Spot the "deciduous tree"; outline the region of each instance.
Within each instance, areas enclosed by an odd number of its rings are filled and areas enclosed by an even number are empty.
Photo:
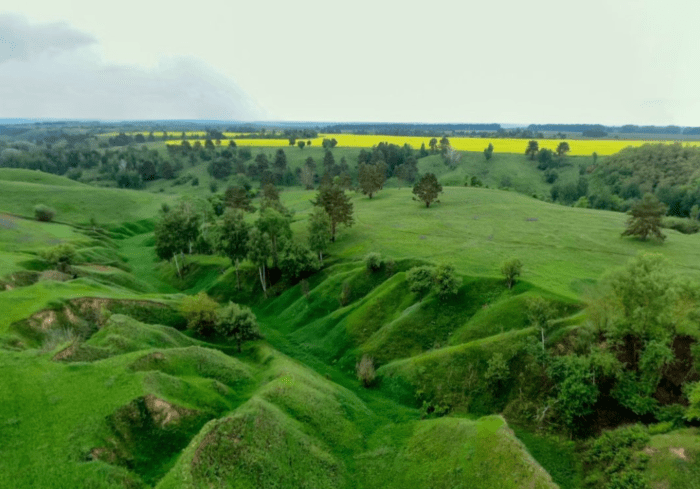
[[[539,146],[537,141],[535,140],[530,140],[526,149],[525,155],[530,155],[530,159],[534,161],[535,157],[537,154],[539,150]]]
[[[230,301],[229,304],[218,312],[216,327],[217,332],[222,336],[236,340],[239,354],[241,351],[242,342],[255,339],[260,337],[258,323],[255,315],[249,307],[239,305]]]
[[[330,185],[324,185],[320,187],[316,200],[312,201],[313,205],[322,207],[326,212],[330,219],[331,242],[335,241],[337,225],[342,223],[349,228],[354,223],[353,214],[353,205],[350,199],[338,185],[332,184]]]
[[[245,259],[248,253],[248,245],[250,226],[245,220],[243,212],[239,210],[228,209],[224,212],[219,234],[220,238],[218,250],[230,259],[236,270],[237,287],[240,291],[239,265],[241,260]]]
[[[440,202],[437,200],[438,194],[442,192],[442,186],[439,184],[435,175],[431,173],[427,173],[413,186],[413,194],[417,195],[414,199],[425,203],[425,204],[428,209],[433,202]]]

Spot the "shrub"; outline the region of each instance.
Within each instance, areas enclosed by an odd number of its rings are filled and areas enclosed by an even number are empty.
[[[48,222],[52,221],[55,216],[56,212],[55,210],[47,206],[41,204],[34,207],[35,218],[39,221]]]
[[[73,246],[63,243],[47,250],[43,254],[43,258],[53,266],[57,271],[64,273],[68,273],[71,264],[72,264],[75,257],[75,250]]]
[[[212,299],[203,291],[196,295],[184,298],[181,304],[181,311],[187,322],[187,327],[196,333],[201,336],[209,336],[214,332],[218,319],[217,313],[218,303]]]
[[[219,312],[215,328],[219,334],[227,338],[235,339],[240,353],[242,341],[253,339],[260,337],[257,320],[255,315],[249,307],[243,306],[230,302],[231,303]]]
[[[367,270],[372,271],[376,271],[380,269],[382,264],[381,254],[375,252],[371,252],[365,256],[364,260],[366,265]]]
[[[409,270],[405,276],[409,286],[409,290],[417,295],[421,301],[426,294],[430,291],[434,283],[435,271],[434,267],[424,266],[414,267]]]
[[[356,364],[356,370],[357,376],[364,386],[364,387],[368,387],[372,384],[376,377],[376,373],[373,359],[366,354],[361,357],[361,361]]]
[[[694,234],[700,232],[700,222],[691,219],[674,217],[665,217],[662,222],[661,227],[673,229],[680,232],[684,234]]]
[[[436,269],[434,278],[435,290],[439,297],[443,299],[449,296],[457,294],[460,284],[460,282],[456,275],[455,268],[451,265],[442,264],[438,266]]]

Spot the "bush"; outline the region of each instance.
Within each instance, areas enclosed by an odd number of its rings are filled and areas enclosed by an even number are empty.
[[[372,384],[376,377],[376,373],[373,359],[365,354],[361,359],[356,365],[356,370],[357,376],[364,386],[364,387],[368,387]]]
[[[218,310],[218,303],[212,299],[203,291],[196,295],[184,298],[181,304],[181,312],[186,319],[188,328],[201,336],[210,336],[214,331],[218,321],[217,308]]]
[[[673,229],[680,232],[684,234],[694,234],[700,232],[700,224],[697,220],[693,220],[685,218],[671,217],[665,217],[662,222],[661,227]]]
[[[44,259],[52,265],[57,271],[64,273],[68,273],[75,257],[75,248],[71,245],[64,243],[47,250],[42,254]]]
[[[260,338],[258,323],[255,315],[249,307],[243,306],[230,302],[229,305],[218,313],[218,319],[215,327],[218,333],[222,336],[235,340],[237,344],[239,353],[241,351],[241,345],[243,341]]]
[[[372,271],[376,271],[380,269],[382,264],[381,254],[375,252],[371,252],[365,256],[364,260],[366,265],[367,270]]]
[[[442,264],[436,268],[434,279],[436,294],[442,299],[452,295],[456,295],[459,289],[460,281],[456,274],[455,268],[451,265]]]
[[[424,266],[414,267],[409,270],[405,276],[409,286],[409,290],[417,295],[421,301],[425,295],[429,292],[433,285],[435,275],[435,271],[434,267]]]
[[[52,221],[55,216],[56,212],[55,210],[47,206],[41,204],[34,207],[34,212],[36,220],[44,222],[48,222]]]

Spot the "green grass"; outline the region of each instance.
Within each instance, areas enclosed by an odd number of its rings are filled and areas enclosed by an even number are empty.
[[[646,451],[650,458],[649,464],[646,473],[653,487],[664,487],[670,489],[693,489],[700,488],[700,440],[698,428],[687,428],[664,434],[652,436],[649,447]]]
[[[36,183],[29,183],[22,181],[3,180],[0,174],[0,211],[26,217],[33,218],[35,205],[44,204],[56,210],[55,221],[74,224],[88,224],[92,216],[101,225],[111,225],[155,218],[158,210],[163,202],[173,202],[173,197],[156,195],[144,192],[91,187],[86,185],[63,185]]]
[[[445,187],[440,203],[427,208],[411,200],[412,195],[409,189],[384,189],[371,200],[359,194],[353,195],[355,223],[351,229],[340,228],[336,243],[329,248],[329,255],[345,260],[358,258],[373,250],[397,260],[416,257],[436,263],[445,262],[454,265],[461,274],[499,278],[500,264],[508,258],[517,257],[524,263],[523,279],[551,292],[577,299],[607,271],[621,266],[639,253],[661,253],[667,257],[674,271],[697,279],[700,275],[700,235],[685,235],[669,229],[667,241],[661,244],[620,237],[628,217],[621,213],[588,209],[572,208],[543,202],[517,193],[477,188]],[[315,198],[315,192],[298,190],[282,193],[282,201],[294,203]],[[297,212],[293,229],[304,236],[310,205]]]

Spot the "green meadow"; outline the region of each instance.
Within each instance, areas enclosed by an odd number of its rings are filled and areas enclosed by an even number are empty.
[[[412,199],[411,189],[392,179],[372,198],[350,191],[355,224],[339,228],[337,240],[328,247],[323,268],[303,281],[279,282],[264,300],[253,264],[242,262],[243,289],[238,290],[230,260],[216,255],[186,255],[186,274],[179,278],[172,263],[157,260],[153,230],[163,204],[173,205],[180,196],[206,198],[212,194],[205,163],[181,171],[199,179],[199,186],[159,180],[140,191],[100,188],[35,171],[0,169],[0,395],[0,487],[173,488],[239,487],[244,488],[592,488],[589,474],[606,473],[587,458],[589,439],[577,439],[557,425],[546,428],[522,413],[536,411],[543,379],[525,375],[528,348],[539,347],[540,332],[526,311],[532,298],[546,298],[558,311],[541,346],[557,356],[579,354],[581,339],[593,336],[588,307],[604,275],[642,254],[661,253],[673,274],[700,281],[700,235],[667,230],[664,244],[620,237],[628,217],[623,213],[562,206],[541,200],[551,191],[537,166],[522,155],[497,154],[488,163],[480,153],[463,153],[461,163],[451,170],[438,155],[419,159],[419,173],[435,172],[445,190],[430,208]],[[646,460],[642,472],[652,487],[697,487],[700,461],[696,427],[650,422],[648,442],[633,455]],[[250,305],[257,316],[263,338],[245,343],[241,353],[225,340],[197,338],[187,327],[179,306],[185,296],[204,291],[223,305],[230,300]],[[406,273],[414,266],[438,264],[454,265],[458,279],[457,293],[444,299],[431,292],[422,297],[410,291]],[[293,214],[291,229],[298,240],[305,242],[315,191],[284,187],[280,200]],[[71,244],[77,253],[70,274],[56,274],[43,255],[58,244]],[[507,288],[499,271],[502,261],[519,257],[525,269],[513,288]],[[294,171],[311,155],[322,168],[322,148],[287,149],[288,167]],[[365,354],[374,360],[378,379],[367,388],[357,379],[356,364]],[[573,182],[590,159],[579,156],[560,169],[559,182]],[[57,211],[53,223],[34,221],[34,207],[42,203]],[[335,148],[336,164],[344,155],[354,172],[359,149]],[[493,381],[493,362],[498,354],[508,363],[509,375]],[[369,271],[363,260],[370,251],[381,254],[382,266]],[[463,186],[474,175],[490,188]],[[239,177],[216,182],[220,191]]]

